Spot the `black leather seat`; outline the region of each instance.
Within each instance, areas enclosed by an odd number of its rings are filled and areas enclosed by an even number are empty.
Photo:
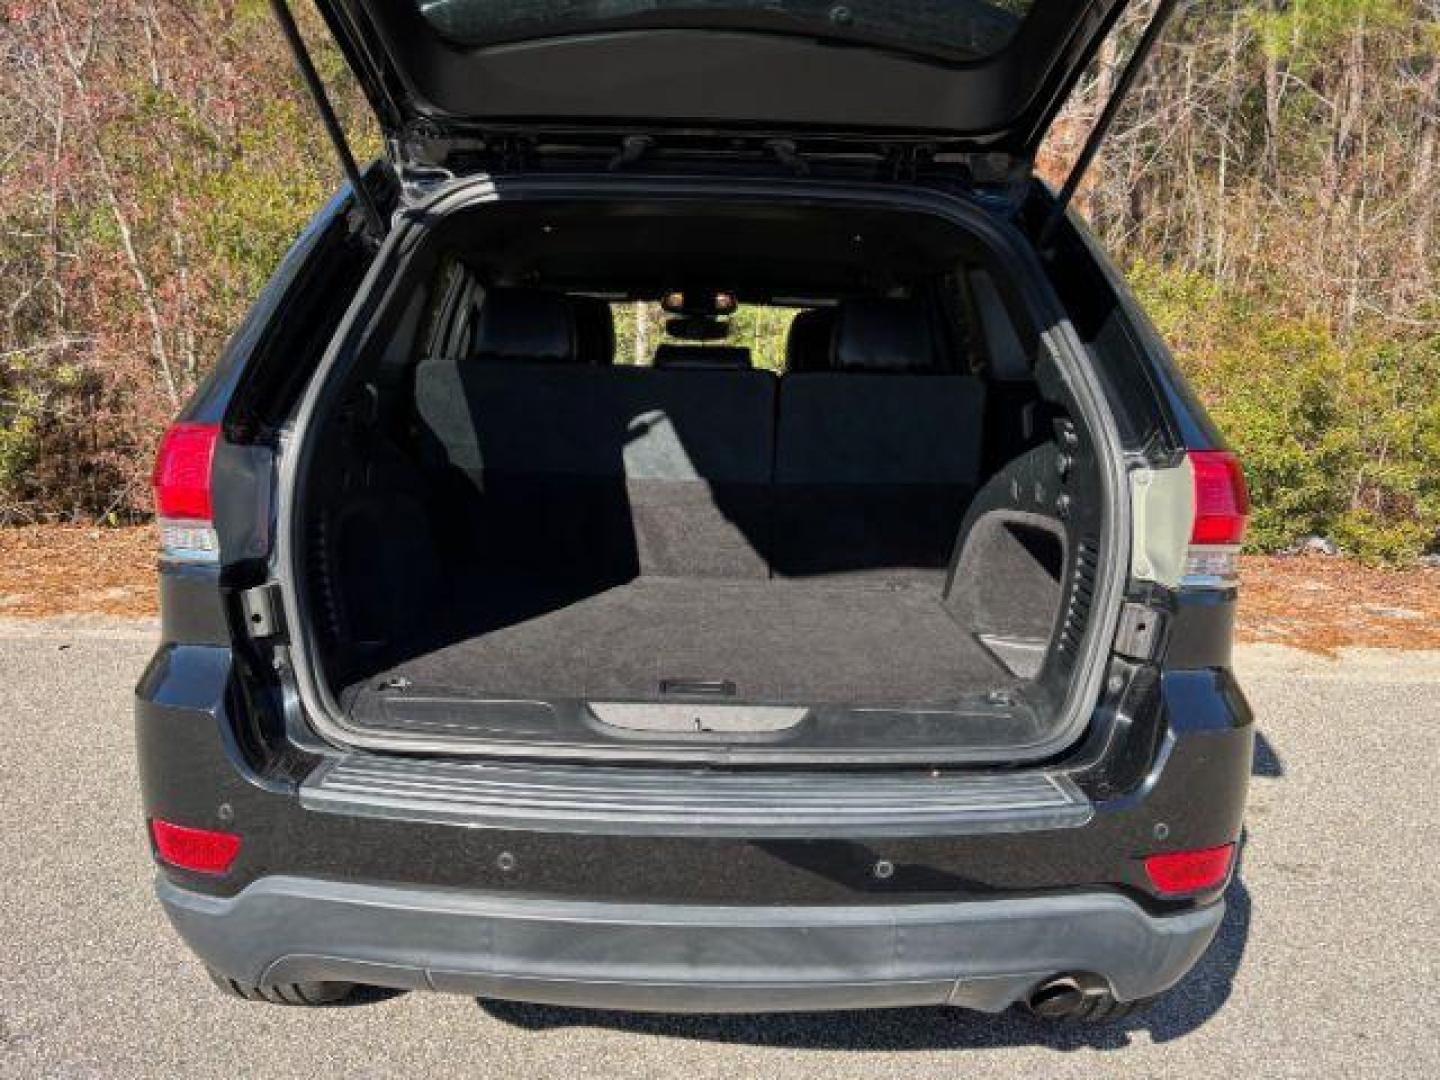
[[[475,311],[471,332],[470,362],[512,361],[576,363],[580,360],[576,302],[565,294],[522,288],[494,288],[487,291]]]
[[[943,575],[966,505],[979,479],[984,383],[968,375],[938,374],[939,351],[923,305],[912,301],[864,300],[845,304],[835,311],[829,370],[788,372],[781,381],[775,469],[775,529],[772,562],[776,573],[797,576],[862,573],[905,578]]]
[[[456,534],[479,538],[471,556],[496,570],[619,583],[642,573],[683,577],[761,577],[867,573],[889,580],[942,575],[979,470],[984,387],[976,377],[934,373],[938,356],[919,305],[886,301],[844,306],[832,313],[831,370],[792,372],[780,379],[758,370],[594,366],[578,363],[574,308],[563,300],[494,290],[469,359],[429,358],[416,369],[416,404],[459,505],[477,517]]]
[[[429,358],[417,366],[415,394],[418,414],[453,478],[464,478],[465,501],[483,520],[469,524],[484,546],[475,555],[505,569],[621,582],[638,573],[695,576],[765,576],[763,542],[768,532],[766,497],[773,457],[776,380],[772,374],[751,370],[675,370],[578,364],[574,308],[561,297],[494,289],[487,297],[469,359]]]
[[[610,304],[602,299],[589,297],[570,297],[570,302],[576,325],[576,358],[579,362],[593,366],[610,366],[614,363],[616,343],[613,311]]]
[[[929,308],[917,299],[862,299],[844,303],[835,311],[835,325],[830,344],[830,370],[876,373],[934,373],[940,370],[940,344],[929,320]]]
[[[829,370],[831,349],[837,313],[836,308],[814,308],[798,312],[793,318],[787,334],[785,369],[788,373],[822,371]]]

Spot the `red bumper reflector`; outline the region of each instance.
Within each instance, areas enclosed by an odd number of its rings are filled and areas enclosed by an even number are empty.
[[[223,874],[230,868],[238,854],[242,838],[233,834],[183,826],[157,819],[151,819],[150,829],[156,853],[162,861],[180,868],[206,874]]]
[[[1168,895],[1178,895],[1199,892],[1218,887],[1224,883],[1230,871],[1236,845],[1232,843],[1216,847],[1152,855],[1145,859],[1144,864],[1149,879],[1158,892]]]

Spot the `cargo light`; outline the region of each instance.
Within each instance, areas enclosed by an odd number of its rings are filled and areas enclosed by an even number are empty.
[[[235,861],[241,845],[241,838],[233,834],[179,825],[159,819],[150,819],[150,830],[155,852],[160,860],[175,867],[203,874],[219,875],[227,872]]]
[[[218,425],[183,422],[172,426],[162,439],[152,476],[162,555],[169,560],[197,563],[215,563],[219,557],[218,538],[214,530],[211,496],[211,467],[220,432]]]
[[[1250,503],[1242,467],[1234,453],[1222,451],[1194,451],[1187,455],[1193,478],[1194,510],[1189,543],[1185,556],[1182,584],[1188,587],[1232,587],[1238,579],[1239,555],[1246,528]]]
[[[1213,890],[1223,885],[1229,876],[1236,846],[1230,843],[1216,847],[1164,853],[1150,856],[1143,861],[1146,873],[1156,892],[1164,895],[1177,896]]]

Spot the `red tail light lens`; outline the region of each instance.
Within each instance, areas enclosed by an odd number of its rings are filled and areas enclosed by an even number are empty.
[[[1168,895],[1181,895],[1195,893],[1217,888],[1223,884],[1229,875],[1236,845],[1232,843],[1216,847],[1159,854],[1146,858],[1144,864],[1147,875],[1158,893]]]
[[[150,823],[151,834],[157,856],[164,862],[180,868],[206,874],[218,875],[227,872],[237,857],[241,844],[241,838],[233,834],[178,825],[158,819],[152,819]]]
[[[1249,498],[1241,464],[1235,455],[1226,451],[1193,452],[1189,455],[1194,477],[1194,493],[1195,513],[1190,542],[1195,545],[1238,545],[1244,537],[1249,509]]]
[[[179,423],[168,429],[161,443],[152,477],[157,513],[160,517],[175,520],[210,521],[212,516],[210,475],[212,460],[221,429],[215,424]]]

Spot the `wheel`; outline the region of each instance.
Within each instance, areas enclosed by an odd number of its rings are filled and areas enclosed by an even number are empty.
[[[1032,1015],[1045,1020],[1068,1023],[1109,1023],[1121,1020],[1145,1008],[1154,1001],[1153,997],[1124,1001],[1118,1000],[1104,983],[1096,980],[1071,977],[1054,979],[1037,990],[1026,1000],[1026,1007]]]
[[[225,994],[247,1001],[285,1005],[319,1007],[339,1004],[355,996],[359,988],[358,984],[347,982],[309,982],[289,983],[261,986],[240,982],[207,967],[209,978]]]

